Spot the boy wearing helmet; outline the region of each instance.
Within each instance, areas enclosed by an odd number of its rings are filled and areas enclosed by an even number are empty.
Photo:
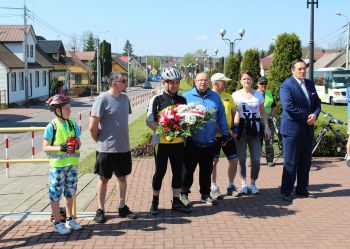
[[[82,229],[82,226],[76,222],[72,215],[73,198],[76,192],[77,186],[77,166],[79,162],[80,153],[79,150],[81,143],[79,137],[81,133],[76,122],[70,119],[71,109],[70,98],[61,94],[57,94],[49,98],[46,103],[50,111],[54,112],[56,116],[47,126],[44,133],[43,146],[43,151],[47,152],[50,162],[49,189],[49,194],[54,221],[54,231],[60,234],[68,234],[72,230],[78,230]],[[59,202],[63,192],[65,199],[65,205],[67,214],[67,218],[65,224],[60,221],[60,213]]]
[[[163,136],[159,136],[154,134],[153,138],[155,161],[155,172],[152,180],[153,198],[150,210],[151,215],[158,215],[159,194],[161,187],[163,178],[164,178],[167,168],[168,158],[170,161],[173,175],[172,182],[173,193],[172,210],[185,212],[189,211],[181,202],[179,198],[182,176],[182,171],[184,159],[184,143],[183,138],[177,138],[170,142],[166,140]],[[154,96],[150,101],[148,108],[146,120],[147,126],[156,131],[158,124],[158,114],[167,107],[178,104],[186,104],[186,99],[183,97],[177,94],[179,87],[181,78],[181,74],[179,70],[175,68],[164,68],[161,73],[162,81],[164,92],[161,94]]]

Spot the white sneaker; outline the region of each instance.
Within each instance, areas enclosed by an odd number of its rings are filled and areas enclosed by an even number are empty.
[[[73,220],[67,220],[66,223],[66,228],[74,230],[80,230],[82,229],[82,225],[78,224],[75,219],[71,219]]]
[[[259,194],[259,190],[256,186],[255,184],[250,184],[250,192],[254,195],[255,195]]]
[[[248,185],[245,183],[243,183],[240,191],[240,194],[247,195],[248,193]]]
[[[67,234],[69,234],[71,232],[70,228],[67,227],[63,224],[65,223],[59,222],[61,223],[54,224],[54,232],[56,232],[62,235]]]

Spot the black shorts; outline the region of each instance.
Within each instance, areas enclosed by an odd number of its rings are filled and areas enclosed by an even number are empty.
[[[113,173],[118,177],[125,176],[130,174],[132,169],[132,165],[131,152],[119,153],[110,153],[100,152],[96,151],[96,161],[95,166],[94,173],[97,174],[102,177],[107,179],[111,179]]]
[[[221,147],[223,151],[228,160],[230,160],[238,158],[236,143],[234,139],[229,140],[224,146],[221,145],[222,141],[222,137],[216,137],[217,140],[215,144],[215,155],[214,160],[219,158],[221,149]]]

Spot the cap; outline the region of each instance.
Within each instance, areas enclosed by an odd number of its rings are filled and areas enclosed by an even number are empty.
[[[263,82],[268,82],[267,78],[263,76],[262,76],[258,78],[258,83]]]
[[[212,82],[217,81],[228,81],[232,79],[226,77],[223,73],[216,73],[212,75],[211,80]]]

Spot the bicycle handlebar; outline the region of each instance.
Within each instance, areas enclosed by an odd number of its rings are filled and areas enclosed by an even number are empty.
[[[324,117],[329,118],[330,118],[330,121],[328,122],[342,125],[347,125],[347,123],[340,120],[339,120],[332,115],[332,114],[325,112],[321,110],[321,113],[325,114],[324,115]]]

